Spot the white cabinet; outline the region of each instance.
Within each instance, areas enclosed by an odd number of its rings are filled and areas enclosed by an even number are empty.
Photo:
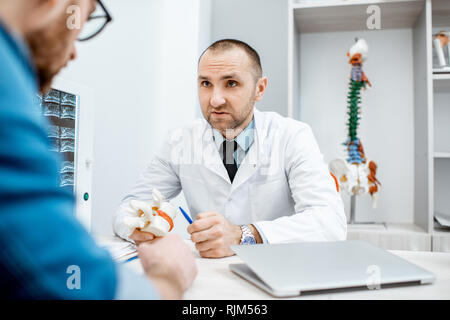
[[[263,111],[275,111],[284,116],[289,115],[288,106],[289,88],[288,75],[290,71],[288,67],[288,36],[287,32],[288,20],[288,0],[212,0],[211,7],[211,42],[226,38],[233,38],[246,42],[258,52],[261,59],[264,75],[268,77],[268,89],[265,94],[263,102],[257,103],[257,107]]]
[[[434,73],[433,78],[433,125],[434,155],[433,170],[434,188],[433,211],[436,218],[446,218],[450,221],[450,73],[444,74]],[[432,250],[450,252],[450,228],[443,228],[438,221],[434,221]],[[446,29],[450,30],[450,27]]]

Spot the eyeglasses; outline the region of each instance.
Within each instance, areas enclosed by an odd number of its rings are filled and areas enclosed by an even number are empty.
[[[94,13],[88,19],[83,27],[83,29],[80,34],[78,41],[86,41],[91,39],[98,35],[106,26],[106,25],[112,21],[112,18],[108,11],[101,1],[97,0],[99,5]],[[100,8],[101,12],[100,14],[97,14]]]

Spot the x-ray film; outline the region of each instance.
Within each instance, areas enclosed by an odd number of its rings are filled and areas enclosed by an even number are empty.
[[[49,125],[47,129],[47,131],[48,137],[53,138],[59,138],[60,136],[60,127],[53,125]]]
[[[66,105],[74,107],[76,107],[76,96],[71,94],[66,93],[62,93],[62,99],[61,103],[62,105]]]
[[[72,172],[64,172],[66,173],[61,173],[60,178],[60,187],[71,186],[75,185],[74,184],[74,173]]]
[[[59,152],[60,148],[60,139],[57,137],[54,137],[50,138],[51,145],[50,147],[50,151],[57,152]]]
[[[74,173],[74,162],[70,161],[63,161],[61,171],[60,169],[60,173]]]
[[[51,102],[44,102],[43,105],[43,112],[44,116],[60,117],[60,109],[59,104]]]
[[[60,127],[61,131],[60,138],[63,139],[75,139],[75,128]]]
[[[52,89],[44,96],[43,100],[46,102],[52,102],[58,104],[59,104],[61,100],[60,97],[60,92]]]
[[[61,105],[61,118],[64,119],[75,119],[76,114],[75,113],[75,107],[71,105]]]
[[[61,143],[60,152],[64,153],[67,152],[75,152],[75,140],[73,139],[61,139]]]
[[[53,89],[43,96],[36,94],[34,101],[36,106],[35,110],[40,116],[44,115],[48,119],[47,135],[50,142],[50,151],[61,153],[64,160],[60,166],[60,177],[59,186],[73,190],[75,183],[75,162],[76,156],[75,152],[76,140],[76,121],[78,98],[76,95]]]

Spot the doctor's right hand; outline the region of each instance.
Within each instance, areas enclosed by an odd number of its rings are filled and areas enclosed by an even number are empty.
[[[144,270],[158,289],[161,296],[165,299],[180,299],[185,291],[190,287],[197,274],[197,269],[194,256],[188,245],[183,241],[179,235],[173,234],[169,234],[162,238],[157,238],[150,242],[143,242],[138,247],[138,252],[140,260]]]

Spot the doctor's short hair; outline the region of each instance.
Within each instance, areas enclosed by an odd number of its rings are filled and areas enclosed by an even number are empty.
[[[246,43],[242,41],[234,39],[223,39],[215,42],[203,51],[199,58],[198,62],[199,64],[203,55],[208,51],[219,52],[223,52],[231,49],[238,48],[243,49],[250,59],[252,66],[253,70],[253,74],[256,80],[262,77],[262,69],[260,57],[256,50]]]

